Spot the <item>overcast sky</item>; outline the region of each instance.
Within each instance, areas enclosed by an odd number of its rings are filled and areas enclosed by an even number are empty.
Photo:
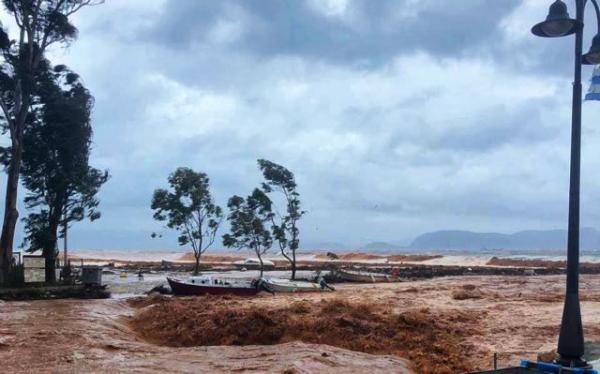
[[[423,232],[442,229],[509,232],[527,229],[566,228],[567,211],[573,38],[555,40],[534,38],[529,28],[546,16],[550,0],[377,0],[221,0],[107,0],[104,5],[83,10],[72,19],[79,30],[79,39],[68,48],[51,51],[52,63],[65,63],[78,72],[95,97],[93,166],[109,169],[112,177],[100,193],[102,218],[92,224],[79,222],[72,230],[72,248],[145,249],[177,249],[175,237],[151,218],[150,201],[154,188],[166,186],[166,177],[179,165],[208,173],[217,202],[224,206],[231,194],[248,195],[262,180],[255,159],[265,158],[286,166],[295,173],[307,214],[302,222],[302,247],[313,247],[328,241],[358,246],[373,241],[407,243]],[[584,103],[582,182],[582,226],[600,227],[600,122],[600,102]],[[585,49],[595,27],[589,12]],[[152,231],[164,233],[162,239],[150,239]],[[590,79],[592,69],[584,67],[584,79]]]

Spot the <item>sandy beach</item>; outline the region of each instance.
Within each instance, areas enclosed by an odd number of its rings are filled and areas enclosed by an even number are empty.
[[[299,264],[324,263],[347,263],[371,265],[389,265],[410,264],[464,266],[484,266],[492,259],[493,255],[463,254],[411,253],[371,253],[358,250],[352,251],[331,251],[339,258],[332,258],[327,256],[328,251],[306,251],[299,252],[297,259]],[[77,250],[69,252],[69,258],[75,262],[83,261],[87,264],[98,264],[102,265],[111,264],[117,265],[136,264],[158,264],[164,261],[177,264],[191,264],[195,262],[193,253],[184,251],[158,251]],[[244,251],[217,251],[203,254],[201,258],[201,263],[210,265],[219,264],[226,264],[256,256],[251,253]],[[266,254],[263,259],[283,265],[287,264],[287,259],[275,252]],[[62,252],[58,258],[63,258]]]
[[[413,264],[440,266],[498,266],[539,267],[551,264],[564,266],[565,256],[534,254],[536,253],[516,254],[507,253],[497,254],[492,254],[437,252],[413,252],[405,253],[393,251],[382,253],[375,253],[358,250],[331,251],[309,250],[303,250],[298,253],[297,260],[299,264],[321,264],[325,263],[338,264],[390,265]],[[114,264],[115,266],[131,264],[159,264],[163,261],[176,264],[191,264],[195,261],[193,253],[182,250],[149,251],[121,250],[71,250],[68,257],[76,263],[97,264],[101,265]],[[200,263],[209,265],[222,264],[228,264],[251,257],[256,257],[252,253],[245,251],[212,251],[202,255]],[[263,259],[271,261],[278,265],[288,265],[287,260],[277,252],[273,251],[265,255]],[[600,264],[600,255],[582,255],[580,259],[581,263],[594,264]],[[338,258],[329,257],[327,253],[334,253]],[[62,251],[58,258],[64,258]]]

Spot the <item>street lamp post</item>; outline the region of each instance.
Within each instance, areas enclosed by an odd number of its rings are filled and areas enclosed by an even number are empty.
[[[557,351],[558,355],[556,362],[560,365],[570,367],[589,367],[584,358],[584,342],[579,299],[579,249],[580,207],[580,170],[581,136],[582,87],[581,78],[582,64],[600,64],[600,10],[597,0],[592,0],[598,21],[599,33],[594,38],[589,52],[583,55],[583,41],[584,11],[588,0],[576,0],[576,19],[570,18],[566,4],[560,0],[556,0],[551,6],[546,20],[532,27],[533,34],[542,37],[560,37],[575,34],[575,68],[573,88],[571,150],[568,234],[567,267],[566,293]]]

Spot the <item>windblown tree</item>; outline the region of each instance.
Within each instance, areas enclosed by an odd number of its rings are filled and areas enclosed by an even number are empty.
[[[210,192],[208,176],[204,173],[195,171],[189,168],[179,168],[167,178],[172,191],[161,189],[155,190],[152,201],[151,207],[154,211],[154,218],[159,221],[166,221],[167,227],[177,230],[179,234],[178,241],[181,246],[190,244],[194,253],[195,261],[194,274],[198,274],[201,255],[214,243],[217,231],[222,219],[222,209],[215,204]]]
[[[262,188],[265,193],[277,192],[282,194],[285,200],[286,212],[284,215],[272,216],[272,230],[274,239],[278,243],[281,253],[290,263],[292,271],[291,278],[294,281],[296,273],[296,253],[299,247],[299,235],[298,222],[306,212],[301,210],[300,194],[297,191],[297,186],[293,173],[283,166],[267,160],[260,159],[257,161],[260,169],[266,182],[262,184]]]
[[[23,140],[24,148],[21,171],[24,185],[28,191],[25,200],[25,207],[32,212],[25,218],[25,242],[31,251],[41,249],[46,261],[46,281],[52,284],[55,280],[55,273],[58,237],[66,235],[70,223],[89,218],[92,222],[100,217],[97,195],[100,188],[109,178],[108,172],[91,167],[89,161],[93,133],[90,116],[93,105],[93,97],[80,81],[78,75],[61,65],[51,69],[45,69],[43,74],[39,74],[33,110],[25,130]]]
[[[70,16],[85,6],[100,3],[104,0],[2,0],[3,5],[18,27],[17,40],[11,40],[4,28],[0,29],[0,49],[2,57],[0,64],[0,108],[2,112],[2,120],[10,136],[10,163],[7,168],[7,182],[2,230],[0,237],[0,285],[10,270],[15,229],[18,218],[17,199],[20,170],[24,147],[23,136],[30,113],[41,62],[48,47],[54,44],[65,44],[75,39],[78,30],[69,21]]]
[[[223,245],[230,248],[242,249],[246,248],[254,251],[260,263],[260,276],[263,277],[264,267],[262,256],[271,248],[273,240],[269,227],[273,219],[272,203],[267,195],[259,189],[255,189],[252,194],[245,199],[236,195],[230,198],[228,202],[229,214],[227,218],[230,224],[230,233],[223,235]]]

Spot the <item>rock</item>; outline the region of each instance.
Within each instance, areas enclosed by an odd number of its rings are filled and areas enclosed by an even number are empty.
[[[162,284],[160,285],[155,287],[146,293],[147,295],[158,294],[171,294],[171,290],[169,288],[165,287],[166,286]]]
[[[335,259],[339,259],[339,256],[336,254],[332,252],[327,252],[326,256],[331,259],[333,260]]]

